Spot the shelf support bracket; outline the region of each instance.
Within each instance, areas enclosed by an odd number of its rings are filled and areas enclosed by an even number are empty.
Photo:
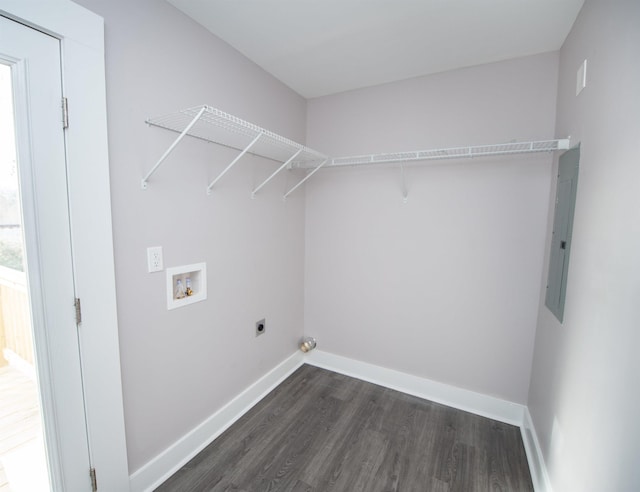
[[[264,133],[259,133],[254,139],[227,167],[208,185],[207,190],[207,194],[211,194],[213,186],[242,158],[258,141],[263,134]]]
[[[405,174],[404,167],[403,165],[400,165],[401,177],[401,185],[402,191],[403,203],[407,203],[408,199],[408,190],[406,184]]]
[[[310,172],[299,182],[292,188],[283,196],[283,200],[287,200],[285,199],[294,191],[314,174],[324,166],[329,160],[327,157],[320,165],[319,165]]]
[[[304,149],[301,148],[290,158],[285,162],[274,172],[262,183],[254,189],[251,195],[251,199],[255,199],[256,193],[263,187],[280,172],[292,162]]]
[[[197,114],[189,124],[180,134],[177,138],[165,152],[152,168],[141,181],[141,187],[143,190],[147,189],[148,184],[148,180],[151,176],[164,161],[180,142],[183,138],[191,129],[200,118],[207,108],[206,106],[203,106]]]

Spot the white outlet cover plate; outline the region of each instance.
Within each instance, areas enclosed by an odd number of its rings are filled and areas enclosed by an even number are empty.
[[[156,247],[151,247],[147,248],[147,255],[148,271],[149,273],[158,272],[163,270],[163,260],[162,249],[161,245]]]

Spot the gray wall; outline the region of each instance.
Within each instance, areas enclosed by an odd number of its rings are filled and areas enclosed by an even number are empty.
[[[206,185],[237,153],[218,146],[193,140],[182,143],[151,179],[148,191],[140,190],[140,180],[177,135],[144,125],[146,117],[207,103],[298,141],[304,141],[306,101],[164,1],[80,0],[81,4],[105,18],[109,142],[118,310],[129,469],[132,473],[210,415],[295,350],[302,331],[303,315],[304,191],[298,191],[285,203],[280,199],[285,186],[293,184],[293,176],[284,173],[266,187],[255,200],[250,200],[250,190],[277,167],[273,162],[247,157],[219,183],[210,197],[205,194]],[[167,312],[164,273],[146,273],[146,247],[163,245],[165,267],[207,261],[209,300]],[[254,338],[254,322],[263,317],[267,318],[267,335]]]
[[[312,100],[308,103],[165,2],[77,0],[105,18],[110,152],[117,291],[129,467],[132,473],[293,352],[304,323],[325,350],[514,401],[529,404],[556,490],[632,490],[640,481],[632,465],[639,454],[638,343],[640,259],[638,137],[640,14],[637,1],[587,2],[560,56],[560,84],[557,89],[558,54],[548,54],[455,71]],[[205,102],[301,142],[308,125],[308,144],[333,154],[354,154],[567,136],[582,142],[581,170],[564,326],[544,308],[544,246],[552,215],[551,158],[544,155],[480,159],[407,168],[409,202],[403,205],[397,168],[322,171],[284,204],[279,195],[294,177],[285,172],[252,202],[248,192],[276,166],[250,157],[224,178],[210,197],[204,187],[235,155],[229,150],[195,141],[185,142],[152,179],[148,191],[139,190],[140,179],[174,138],[169,132],[145,126],[144,118]],[[167,267],[206,260],[209,270],[209,300],[170,312],[165,309],[164,274],[146,274],[145,248],[162,244]],[[575,72],[583,58],[589,58],[589,87],[575,98]],[[266,315],[268,335],[254,339],[253,323]]]
[[[326,170],[308,182],[306,193],[305,332],[316,337],[323,350],[520,403],[526,403],[543,262],[552,159],[548,154],[441,162],[406,169],[409,201],[402,204],[399,169],[395,168]],[[453,146],[555,138],[554,124],[558,55],[551,53],[455,71],[309,100],[307,144],[334,155],[415,150]]]
[[[544,305],[544,290],[540,294],[540,305],[529,399],[529,406],[555,491],[628,491],[640,489],[640,420],[640,360],[637,355],[640,339],[640,155],[639,147],[640,116],[640,2],[618,0],[610,2],[587,0],[561,52],[558,94],[557,134],[570,134],[575,142],[581,142],[580,170],[564,320],[561,326]],[[584,59],[588,59],[587,88],[575,97],[576,71]]]

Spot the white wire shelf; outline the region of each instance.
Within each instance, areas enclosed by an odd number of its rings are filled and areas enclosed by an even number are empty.
[[[263,183],[253,191],[253,195],[279,172],[292,164],[294,157],[297,164],[303,164],[307,167],[316,167],[326,161],[328,157],[303,145],[215,108],[206,105],[184,109],[176,112],[146,119],[147,124],[180,133],[178,137],[142,180],[142,188],[146,190],[149,179],[182,139],[186,135],[242,151],[207,188],[209,194],[216,182],[234,166],[245,153],[251,154],[286,164],[282,166]]]
[[[549,152],[559,150],[568,150],[570,146],[570,139],[556,139],[541,141],[519,142],[474,146],[447,148],[427,150],[390,153],[359,155],[333,158],[324,166],[325,168],[351,166],[433,160],[450,159],[458,159],[488,156],[542,152]],[[307,163],[295,161],[294,167],[307,168]]]
[[[215,184],[247,153],[282,163],[272,174],[252,191],[252,197],[279,173],[286,168],[313,169],[283,195],[284,200],[314,174],[322,168],[395,163],[405,163],[434,160],[471,158],[476,157],[568,150],[570,146],[570,139],[562,139],[447,148],[416,151],[361,155],[331,158],[317,151],[215,108],[203,105],[152,118],[146,120],[147,124],[175,132],[180,134],[141,181],[142,188],[146,189],[150,178],[185,136],[189,136],[235,149],[241,151],[207,187],[207,193],[211,193]],[[407,194],[403,168],[402,175],[403,197],[406,202]]]

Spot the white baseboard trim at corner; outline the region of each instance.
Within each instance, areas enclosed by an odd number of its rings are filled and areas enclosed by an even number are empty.
[[[521,432],[526,454],[533,483],[535,492],[553,492],[543,456],[537,435],[529,410],[525,407],[523,423],[521,427]]]
[[[366,381],[465,411],[520,427],[536,492],[552,492],[531,418],[527,408],[522,405],[393,370],[322,351],[316,350],[306,354],[297,351],[249,387],[202,423],[181,438],[130,476],[130,492],[149,492],[161,484],[229,427],[297,369],[305,363]]]
[[[297,351],[249,387],[202,423],[181,438],[130,476],[130,492],[145,492],[153,490],[161,484],[210,443],[256,404],[304,363],[304,357],[302,353]]]
[[[305,363],[329,370],[399,391],[475,414],[520,427],[522,426],[525,407],[522,405],[441,383],[405,373],[322,351],[316,349],[305,356]]]

